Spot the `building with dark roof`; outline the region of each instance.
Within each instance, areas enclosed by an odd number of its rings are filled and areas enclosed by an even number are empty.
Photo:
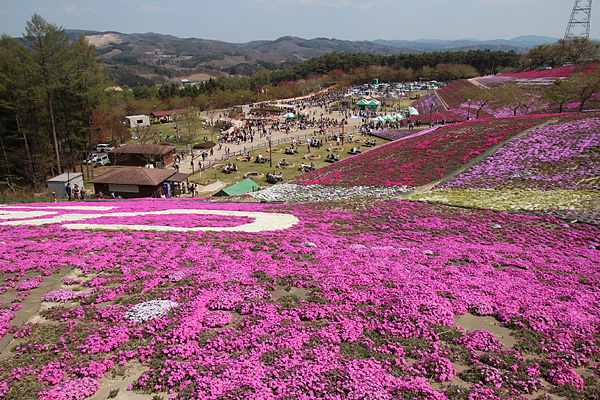
[[[127,144],[114,149],[108,152],[112,164],[118,166],[145,166],[149,164],[157,168],[161,168],[173,163],[176,147],[171,145],[147,144]]]
[[[94,184],[96,194],[102,193],[107,196],[114,192],[116,197],[129,198],[136,198],[151,197],[160,198],[163,193],[163,184],[170,178],[178,172],[174,169],[159,169],[145,168],[117,167],[108,172],[89,181]]]
[[[150,114],[152,124],[153,123],[165,123],[172,122],[176,119],[178,115],[187,113],[189,109],[176,109],[172,110],[160,111],[155,111]]]

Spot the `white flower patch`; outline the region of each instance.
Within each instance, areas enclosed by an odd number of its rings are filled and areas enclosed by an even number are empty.
[[[0,222],[0,225],[30,225],[61,224],[64,228],[85,230],[92,229],[115,230],[157,231],[170,232],[197,232],[201,231],[244,232],[258,232],[288,229],[299,222],[298,218],[290,214],[220,210],[175,209],[168,210],[141,212],[122,212],[99,214],[81,214],[73,213],[57,215],[48,218],[37,218],[49,215],[37,213],[50,213],[45,211],[6,211],[4,219],[11,219],[36,218],[24,220]],[[161,215],[176,215],[179,214],[190,214],[217,215],[239,217],[248,217],[254,219],[253,222],[237,226],[225,227],[184,227],[153,225],[115,224],[96,224],[74,223],[83,220],[116,217],[127,217]]]
[[[179,303],[167,300],[152,300],[147,302],[138,304],[125,313],[125,318],[136,321],[141,322],[147,321],[153,319],[162,317],[167,314],[169,310],[177,306]]]

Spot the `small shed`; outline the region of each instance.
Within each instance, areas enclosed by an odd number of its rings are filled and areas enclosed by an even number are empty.
[[[146,168],[118,167],[89,181],[94,184],[95,191],[98,195],[101,191],[106,197],[114,192],[116,197],[129,198],[138,198],[151,197],[160,198],[162,195],[162,186],[164,182],[176,173],[176,169],[152,169]]]
[[[248,178],[231,186],[225,188],[221,190],[213,195],[214,197],[225,196],[229,196],[242,195],[247,193],[256,191],[260,190],[260,186],[251,179]]]
[[[178,172],[173,175],[169,177],[166,181],[170,185],[170,189],[172,196],[178,196],[185,192],[185,181],[193,174],[183,173]],[[163,191],[164,193],[164,188]]]
[[[65,187],[67,183],[70,183],[72,187],[76,184],[80,187],[83,187],[84,183],[82,173],[73,173],[67,172],[60,175],[47,180],[47,185],[50,192],[55,192],[57,197],[66,197]]]
[[[160,111],[155,111],[151,113],[152,123],[167,123],[175,121],[179,115],[187,113],[189,109],[176,109],[172,110]]]
[[[125,117],[126,121],[125,122],[127,127],[132,128],[143,127],[150,126],[150,117],[147,115],[133,115],[131,116],[127,116]]]

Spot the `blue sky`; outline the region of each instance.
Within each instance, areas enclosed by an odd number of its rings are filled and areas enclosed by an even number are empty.
[[[453,39],[473,38],[482,40],[493,39],[509,39],[523,35],[538,35],[563,38],[574,2],[570,0],[208,0],[94,0],[0,0],[0,32],[13,36],[19,36],[24,32],[26,23],[35,12],[48,21],[68,29],[82,29],[128,33],[140,33],[153,32],[181,37],[192,37],[240,43],[264,39],[271,40],[284,36],[296,36],[307,39],[319,37],[353,40],[376,40]],[[595,4],[592,14],[591,38],[596,39],[600,36]]]

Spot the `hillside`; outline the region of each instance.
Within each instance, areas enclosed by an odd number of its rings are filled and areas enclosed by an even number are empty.
[[[137,34],[125,34],[114,32],[100,32],[69,30],[66,32],[72,37],[83,34],[95,45],[108,64],[128,64],[143,63],[165,67],[180,68],[214,67],[225,68],[244,63],[253,64],[266,64],[272,67],[298,63],[314,57],[333,52],[359,52],[388,55],[402,53],[403,51],[394,47],[363,41],[347,41],[335,39],[317,38],[308,40],[289,36],[270,41],[253,41],[246,43],[228,43],[220,41],[191,38],[181,38],[153,33]]]
[[[441,178],[446,174],[465,164],[470,159],[491,147],[549,119],[549,116],[527,116],[525,117],[498,119],[483,119],[442,126],[416,133],[366,152],[297,178],[292,182],[304,185],[319,184],[337,186],[405,186],[413,188],[424,185]]]
[[[154,33],[132,34],[75,30],[66,30],[72,38],[83,33],[91,43],[95,45],[108,64],[118,64],[133,65],[138,63],[173,68],[206,68],[214,70],[233,67],[244,64],[273,68],[289,66],[312,58],[333,52],[366,53],[388,55],[407,53],[420,53],[432,51],[460,51],[474,49],[481,49],[526,52],[527,48],[548,40],[550,38],[533,38],[526,40],[517,38],[499,43],[495,41],[480,42],[474,41],[352,41],[323,38],[305,39],[287,36],[274,40],[253,41],[245,43],[230,43],[219,41],[194,38],[182,38]]]

